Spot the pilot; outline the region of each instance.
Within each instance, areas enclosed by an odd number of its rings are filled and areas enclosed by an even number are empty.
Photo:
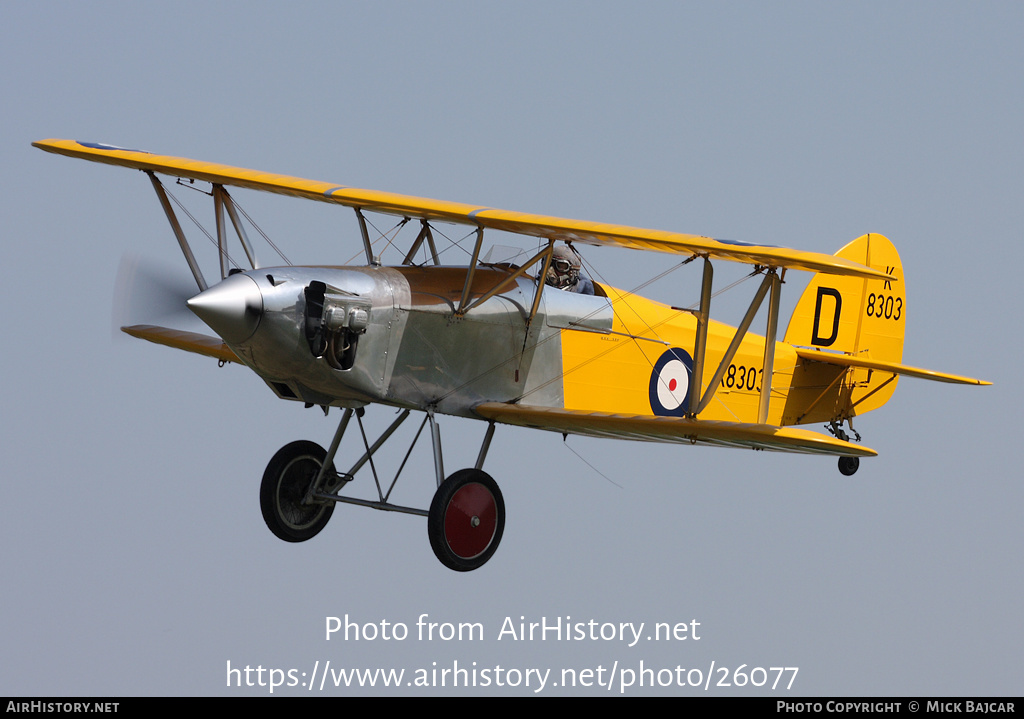
[[[580,274],[581,262],[575,250],[565,245],[559,245],[554,248],[551,262],[545,278],[546,284],[559,289],[575,293],[591,295],[595,294],[594,285],[590,279]]]

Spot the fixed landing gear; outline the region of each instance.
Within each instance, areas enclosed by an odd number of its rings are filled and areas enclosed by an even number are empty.
[[[859,458],[857,457],[841,456],[843,457],[839,457],[838,464],[839,471],[845,476],[851,476],[856,473],[859,467]]]
[[[444,481],[435,493],[428,515],[428,535],[432,549],[442,564],[456,571],[470,571],[483,565],[495,552],[503,533],[505,518],[505,509],[502,495],[497,484],[488,474],[478,469],[463,469],[454,473]]]
[[[427,517],[428,540],[436,556],[447,568],[462,572],[477,569],[489,560],[499,545],[505,525],[505,507],[501,492],[495,480],[481,469],[494,431],[493,423],[488,426],[475,467],[459,470],[444,479],[439,428],[432,411],[428,411],[390,485],[383,489],[373,461],[374,454],[411,413],[405,409],[372,445],[367,442],[362,420],[363,410],[346,410],[330,447],[327,451],[313,442],[299,441],[288,444],[276,453],[266,468],[260,490],[260,503],[265,522],[275,536],[287,542],[302,542],[314,537],[326,526],[338,502]],[[390,503],[389,497],[421,433],[429,421],[437,486],[429,511]],[[337,473],[333,462],[346,428],[353,414],[357,417],[365,452],[347,473]],[[337,494],[367,464],[371,468],[378,500],[366,500]]]
[[[320,532],[326,525],[334,510],[334,502],[314,501],[308,497],[311,488],[325,462],[326,452],[322,447],[310,441],[295,441],[281,448],[270,461],[264,473],[260,491],[260,501],[264,520],[273,534],[284,541],[293,542],[306,541]],[[333,464],[327,470],[334,475]]]
[[[840,472],[845,476],[851,476],[857,472],[860,463],[859,457],[849,456],[840,456],[838,460],[838,467]],[[849,441],[850,437],[842,427],[842,421],[837,422],[832,421],[827,427],[832,435],[843,441]],[[855,441],[860,442],[862,436],[852,427],[852,420],[850,420],[849,428],[854,435]]]

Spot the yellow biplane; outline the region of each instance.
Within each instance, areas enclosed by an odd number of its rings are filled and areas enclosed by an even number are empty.
[[[902,265],[893,243],[879,234],[867,234],[830,255],[660,231],[543,216],[360,189],[97,144],[53,139],[33,143],[47,152],[141,170],[148,175],[199,288],[187,305],[218,337],[145,324],[123,328],[129,335],[252,368],[279,398],[344,410],[329,449],[304,440],[285,445],[269,462],[259,491],[264,519],[274,535],[288,542],[306,541],[326,526],[337,501],[426,516],[431,547],[442,563],[458,572],[478,568],[493,555],[504,531],[505,509],[499,486],[482,468],[497,423],[599,437],[735,447],[838,456],[840,472],[850,475],[873,450],[850,441],[853,417],[882,406],[892,395],[900,375],[965,384],[989,383],[901,364],[907,304]],[[357,266],[264,266],[259,263],[228,187],[249,188],[354,208],[367,263]],[[667,306],[580,276],[573,243],[658,251],[701,261],[700,302],[692,310]],[[428,511],[392,503],[377,476],[372,457],[414,409],[426,413],[416,438],[429,423],[437,489]],[[220,268],[212,285],[203,276],[159,175],[211,185]],[[714,259],[749,264],[762,279],[738,328],[710,320]],[[469,417],[488,422],[475,466],[445,476],[438,415]],[[362,431],[363,408],[375,402],[400,409],[396,421],[371,445],[362,432],[365,452],[346,473],[334,469],[335,454],[354,414]],[[401,265],[384,267],[374,252],[364,212],[385,213],[419,228]],[[434,237],[439,222],[469,225],[472,248],[469,266],[442,265]],[[781,340],[777,339],[781,283],[788,269],[814,272]],[[487,229],[538,238],[537,251],[513,258],[482,253]],[[375,476],[377,501],[344,496],[341,491],[367,463]],[[228,219],[247,258],[248,270],[233,265],[228,251]],[[768,302],[765,336],[748,331],[766,297]],[[824,422],[831,436],[791,426]]]

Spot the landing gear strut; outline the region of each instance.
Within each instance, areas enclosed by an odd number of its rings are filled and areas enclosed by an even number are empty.
[[[838,467],[840,472],[845,476],[851,476],[856,473],[859,468],[859,457],[849,456],[841,456],[838,460]],[[831,433],[838,439],[844,441],[849,441],[851,437],[842,429],[842,419],[838,422],[832,421],[827,427]],[[849,426],[850,430],[854,435],[857,442],[861,442],[861,437],[857,431],[852,427],[852,420]]]
[[[505,505],[497,482],[481,469],[494,431],[493,422],[489,425],[474,467],[456,471],[445,479],[441,450],[440,431],[431,407],[427,413],[390,485],[384,491],[372,457],[409,415],[411,410],[404,410],[372,445],[368,443],[362,422],[363,410],[346,409],[328,451],[309,441],[292,442],[277,452],[267,466],[260,491],[261,508],[268,527],[281,540],[299,543],[312,538],[326,526],[337,502],[341,502],[426,517],[429,541],[437,558],[448,568],[463,572],[477,569],[488,561],[499,545],[505,525]],[[421,433],[429,421],[437,487],[429,511],[390,503],[389,497]],[[343,436],[353,413],[357,419],[365,450],[362,456],[347,473],[336,472],[333,462]],[[368,463],[379,496],[376,501],[343,496],[338,493]]]

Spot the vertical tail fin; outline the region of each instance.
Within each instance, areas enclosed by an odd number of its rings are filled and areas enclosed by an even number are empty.
[[[879,234],[867,234],[846,245],[835,255],[887,272],[894,280],[870,280],[817,273],[798,301],[785,335],[785,341],[790,344],[828,351],[855,354],[862,357],[896,363],[902,360],[906,315],[906,291],[902,266],[898,252],[890,240]],[[851,369],[836,390],[838,394],[831,401],[821,402],[812,416],[802,421],[817,421],[823,412],[835,418],[850,417],[879,407],[891,397],[896,385],[894,375],[862,369]],[[802,417],[807,412],[796,412]]]

